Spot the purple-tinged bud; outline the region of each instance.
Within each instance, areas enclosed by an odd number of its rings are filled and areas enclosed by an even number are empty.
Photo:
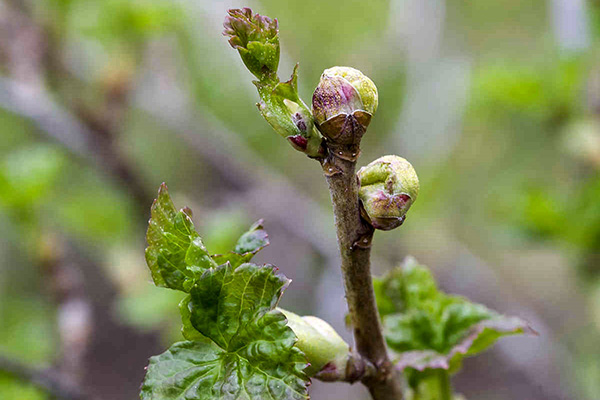
[[[324,71],[313,95],[312,107],[316,125],[323,135],[332,143],[343,145],[358,145],[370,122],[373,114],[377,110],[378,100],[377,89],[372,81],[358,70],[348,67],[334,67]]]
[[[361,213],[364,219],[376,229],[385,230],[391,230],[401,225],[404,221],[407,212],[418,196],[419,188],[419,182],[416,172],[410,163],[402,157],[390,155],[379,158],[357,171],[360,184],[359,197],[361,204]]]
[[[237,49],[245,65],[255,76],[261,80],[266,79],[275,79],[278,67],[280,56],[280,50],[277,19],[272,19],[266,16],[262,16],[258,14],[253,14],[251,8],[244,8],[242,9],[233,9],[229,10],[223,25],[225,27],[223,34],[230,37],[229,42],[234,49]]]

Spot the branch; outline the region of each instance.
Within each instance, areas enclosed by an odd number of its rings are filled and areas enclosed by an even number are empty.
[[[0,355],[0,372],[4,373],[25,382],[30,383],[46,392],[58,400],[89,400],[90,398],[79,389],[70,384],[60,375],[56,374],[51,371],[30,367]]]
[[[136,201],[142,215],[146,215],[146,210],[153,196],[128,160],[122,155],[115,143],[128,105],[130,82],[117,85],[107,85],[101,105],[90,106],[80,99],[64,107],[53,100],[45,85],[45,75],[55,75],[60,76],[60,82],[79,82],[76,78],[61,62],[61,49],[50,26],[42,26],[33,16],[30,7],[24,7],[18,2],[11,2],[0,22],[10,40],[0,43],[0,53],[6,53],[8,65],[6,69],[11,78],[0,78],[0,107],[31,120],[37,126],[38,131],[58,142],[79,158],[92,161],[97,166],[122,183]],[[82,93],[86,89],[81,86]]]
[[[376,305],[370,268],[370,249],[373,232],[373,228],[364,223],[360,215],[357,178],[355,172],[356,162],[330,156],[329,160],[323,163],[332,201],[339,247],[342,261],[342,271],[347,301],[354,330],[354,334],[358,353],[376,367],[378,371],[374,376],[366,376],[362,381],[368,388],[373,398],[377,400],[390,399],[402,399],[402,389],[398,374],[394,369],[389,359]],[[328,174],[331,169],[335,174]]]
[[[49,233],[44,233],[40,236],[39,265],[51,295],[57,307],[58,330],[60,338],[60,348],[61,354],[58,367],[62,374],[67,377],[75,384],[81,385],[84,375],[84,366],[94,326],[91,302],[87,295],[82,275],[79,266],[67,258],[65,249],[66,245],[60,235]]]
[[[62,146],[78,159],[89,162],[99,170],[103,171],[123,185],[130,193],[136,201],[138,208],[145,214],[153,196],[146,188],[138,175],[116,148],[113,140],[114,134],[109,135],[104,133],[102,126],[98,124],[90,117],[86,120],[79,119],[67,110],[55,103],[45,89],[40,87],[33,87],[8,78],[0,77],[0,107],[29,120],[36,126],[38,133],[47,136]]]

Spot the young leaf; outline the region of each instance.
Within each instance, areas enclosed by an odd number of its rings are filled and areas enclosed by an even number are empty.
[[[194,227],[190,209],[176,210],[165,186],[164,182],[159,189],[158,196],[151,207],[151,216],[147,233],[146,261],[155,284],[159,286],[187,292],[206,269],[217,267],[216,263],[211,258]]]
[[[254,13],[248,8],[229,10],[224,23],[224,35],[230,37],[229,42],[232,47],[237,49],[247,69],[257,77],[259,81],[254,81],[261,99],[258,105],[261,114],[279,135],[287,139],[295,149],[303,152],[311,157],[321,157],[325,156],[322,144],[323,138],[314,125],[314,120],[311,112],[304,102],[299,98],[297,87],[297,64],[294,69],[291,78],[285,82],[280,82],[277,73],[280,54],[278,24],[277,20]]]
[[[223,255],[213,255],[212,258],[217,264],[221,265],[229,262],[234,268],[242,264],[250,261],[254,255],[265,247],[269,245],[268,235],[262,224],[264,223],[262,219],[253,224],[248,231],[243,234],[239,239],[233,251]]]
[[[224,30],[223,34],[230,37],[229,42],[234,49],[237,49],[242,59],[248,70],[261,80],[273,80],[277,81],[276,75],[278,67],[280,54],[278,20],[257,14],[253,14],[251,8],[245,8],[241,9],[233,9],[229,10],[224,22]]]
[[[296,336],[287,325],[284,315],[275,308],[284,289],[289,284],[289,280],[275,273],[274,267],[244,264],[236,268],[227,263],[217,268],[207,270],[191,289],[189,299],[181,303],[190,313],[182,312],[194,329],[210,341],[183,342],[174,345],[166,352],[151,359],[146,378],[142,387],[141,400],[156,400],[185,399],[192,400],[225,399],[262,399],[293,400],[308,399],[307,388],[309,380],[303,371],[306,366],[306,361],[301,351],[295,347]]]
[[[527,323],[519,318],[503,316],[481,305],[472,303],[465,298],[445,294],[438,289],[433,277],[427,268],[418,264],[414,258],[407,258],[402,266],[383,277],[375,279],[375,290],[382,317],[386,340],[391,348],[398,353],[397,364],[398,369],[410,368],[420,371],[427,369],[454,369],[459,366],[463,358],[483,351],[495,343],[498,338],[505,335],[525,333],[535,333]]]
[[[210,342],[210,339],[207,338],[199,332],[192,326],[190,318],[191,317],[190,306],[191,296],[189,295],[180,301],[179,306],[181,316],[182,320],[182,324],[181,332],[183,336],[186,340],[195,341],[203,341]]]

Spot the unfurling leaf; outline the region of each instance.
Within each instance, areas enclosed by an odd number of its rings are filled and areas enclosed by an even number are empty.
[[[383,277],[374,279],[375,289],[384,327],[384,333],[388,344],[397,354],[396,360],[398,368],[402,370],[407,368],[415,372],[430,369],[443,369],[452,371],[459,367],[463,358],[483,351],[495,343],[498,338],[505,335],[526,333],[535,334],[532,328],[524,321],[518,318],[504,316],[481,305],[469,302],[466,298],[445,294],[438,289],[431,273],[425,266],[419,265],[414,258],[407,258],[401,267],[392,271]]]
[[[199,278],[206,269],[218,266],[207,251],[198,233],[194,230],[194,226],[189,214],[189,209],[176,210],[165,186],[164,182],[159,189],[158,196],[151,207],[151,216],[147,233],[146,261],[156,286],[165,287],[181,291],[188,292],[195,280]]]
[[[314,125],[314,120],[311,112],[304,102],[299,98],[297,86],[297,64],[294,69],[291,78],[285,82],[280,82],[277,73],[280,54],[278,25],[277,20],[254,13],[248,8],[229,10],[224,23],[224,35],[230,37],[229,42],[232,47],[237,49],[247,69],[259,79],[255,83],[261,100],[258,105],[261,114],[279,135],[287,139],[293,147],[311,157],[321,157],[325,155],[322,145],[322,137]]]
[[[297,339],[292,329],[287,326],[285,316],[275,308],[289,280],[275,272],[274,267],[244,264],[236,268],[227,263],[217,268],[207,270],[191,289],[189,298],[181,304],[188,309],[181,315],[189,317],[189,324],[207,340],[182,342],[174,345],[165,353],[151,358],[141,395],[142,400],[166,400],[259,399],[296,400],[308,398],[307,389],[310,380],[303,371],[307,365],[303,353],[294,346]]]
[[[237,49],[244,63],[250,72],[262,81],[269,79],[276,79],[276,75],[279,63],[280,53],[278,23],[277,19],[272,19],[266,16],[262,16],[258,14],[253,14],[251,8],[244,8],[242,9],[233,9],[229,10],[224,22],[224,35],[229,37],[229,43],[235,49]]]
[[[222,255],[213,255],[212,257],[217,264],[221,265],[229,262],[234,267],[236,267],[251,260],[255,254],[270,244],[269,243],[268,235],[262,224],[264,223],[262,219],[253,224],[248,231],[243,234],[239,239],[233,251]]]

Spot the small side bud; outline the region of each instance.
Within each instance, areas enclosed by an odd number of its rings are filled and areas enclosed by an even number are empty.
[[[390,155],[379,158],[357,171],[360,184],[359,197],[361,204],[361,213],[364,219],[377,229],[384,230],[390,230],[399,226],[404,222],[407,212],[418,196],[419,188],[419,183],[417,175],[411,164],[402,157]]]
[[[378,105],[378,98],[377,89],[373,82],[358,70],[348,67],[334,67],[324,71],[318,85],[313,94],[312,108],[316,126],[329,141],[336,144],[348,146],[356,146],[356,150],[365,132]],[[351,158],[357,158],[355,153]]]
[[[237,49],[244,63],[250,72],[261,80],[269,78],[276,79],[276,75],[280,57],[280,49],[278,32],[278,20],[257,14],[253,14],[251,8],[245,8],[241,9],[233,9],[229,10],[224,22],[224,35],[230,37],[229,42],[234,49]]]
[[[330,380],[345,380],[347,373],[353,371],[347,371],[349,362],[351,358],[350,350],[349,346],[328,323],[314,316],[308,316],[302,317],[286,310],[279,309],[286,317],[288,321],[288,325],[294,332],[298,339],[296,346],[305,354],[310,365],[305,371],[310,376],[314,376],[324,372]]]

